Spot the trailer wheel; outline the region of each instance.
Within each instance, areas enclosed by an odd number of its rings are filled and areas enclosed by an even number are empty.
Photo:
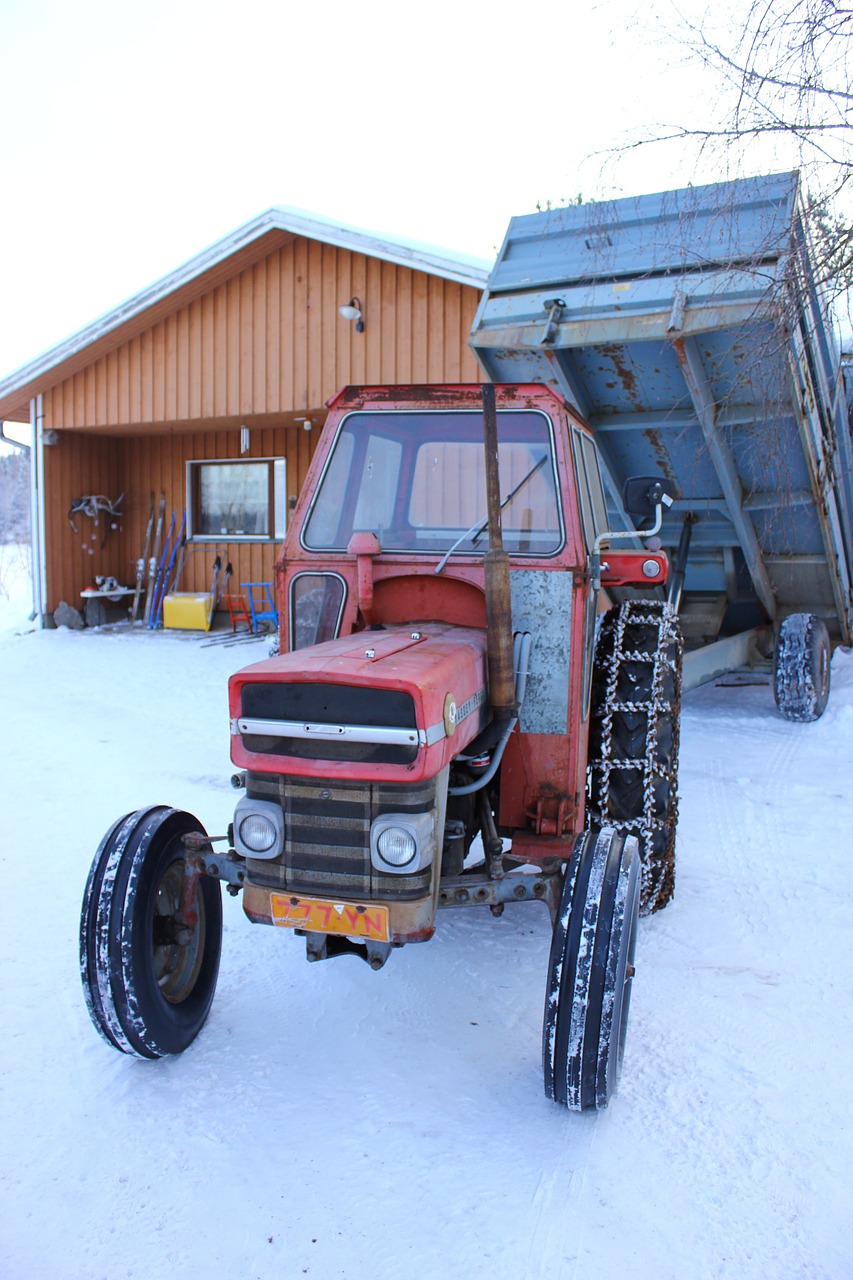
[[[645,915],[665,907],[674,893],[676,824],[678,807],[677,782],[683,643],[676,613],[670,605],[658,601],[635,600],[624,603],[603,618],[595,658],[589,733],[587,823],[594,828],[609,826],[637,837],[642,865],[641,914]]]
[[[85,998],[93,1024],[106,1041],[121,1052],[149,1059],[182,1052],[192,1042],[206,1020],[215,990],[221,949],[222,911],[219,883],[201,875],[195,893],[196,922],[189,925],[178,916],[185,866],[184,835],[205,830],[191,814],[158,805],[124,816],[109,830],[98,849],[89,874],[82,907],[80,934],[80,965]]]
[[[578,838],[566,870],[558,916],[554,928],[549,962],[543,1030],[543,1067],[546,1096],[574,1111],[603,1109],[613,1095],[621,1069],[630,1000],[640,893],[640,861],[637,839],[606,827],[602,832],[586,831]]]
[[[813,614],[803,613],[789,616],[782,621],[776,644],[774,670],[774,694],[777,707],[784,718],[796,722],[811,722],[820,718],[827,706],[830,690],[831,644],[826,626],[820,618]]]

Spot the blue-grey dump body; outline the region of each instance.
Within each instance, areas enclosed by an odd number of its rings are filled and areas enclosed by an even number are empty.
[[[850,643],[853,488],[853,451],[839,355],[817,286],[801,209],[798,174],[788,173],[557,210],[512,219],[468,339],[489,378],[503,383],[542,381],[559,390],[589,422],[597,434],[615,527],[630,528],[618,497],[628,475],[660,473],[676,496],[661,533],[664,546],[674,555],[686,516],[694,516],[682,611],[687,638],[704,642],[800,611],[823,615],[835,639]]]

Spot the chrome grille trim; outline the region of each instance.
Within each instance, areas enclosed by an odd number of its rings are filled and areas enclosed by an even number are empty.
[[[286,738],[320,740],[344,740],[363,743],[407,746],[424,745],[426,736],[423,732],[413,729],[356,725],[339,725],[276,720],[239,718],[236,722],[236,731],[241,734]]]
[[[239,718],[231,721],[231,734],[252,735],[265,737],[336,741],[343,740],[360,743],[405,746],[432,746],[447,735],[443,722],[439,722],[425,730],[402,728],[355,725],[340,725],[251,718]]]

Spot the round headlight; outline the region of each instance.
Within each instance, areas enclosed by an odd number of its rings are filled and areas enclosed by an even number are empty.
[[[259,853],[269,850],[275,843],[277,836],[275,825],[269,818],[261,814],[254,813],[244,816],[239,825],[239,833],[241,841],[246,848]]]
[[[400,827],[389,827],[380,834],[377,841],[377,849],[384,861],[390,865],[399,867],[407,864],[415,858],[417,851],[416,841],[410,832]]]

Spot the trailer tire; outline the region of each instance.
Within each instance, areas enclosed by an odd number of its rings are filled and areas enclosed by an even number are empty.
[[[587,826],[600,829],[609,826],[637,837],[642,867],[641,914],[646,915],[665,907],[673,896],[675,875],[675,843],[678,808],[677,781],[683,645],[676,613],[670,605],[659,601],[631,600],[611,611],[602,621],[595,657],[589,730]]]
[[[607,827],[600,832],[588,830],[577,839],[566,871],[550,952],[543,1029],[543,1071],[546,1096],[574,1111],[599,1110],[606,1106],[615,1092],[622,1063],[633,975],[640,888],[640,858],[636,839]]]
[[[91,867],[82,905],[80,933],[80,968],[86,1004],[95,1028],[114,1049],[148,1060],[182,1052],[198,1034],[207,1017],[217,981],[222,935],[222,909],[219,882],[201,875],[196,892],[197,923],[189,928],[176,917],[185,867],[184,835],[205,831],[193,815],[164,806],[152,806],[127,815],[112,826],[101,843]]]
[[[825,623],[814,614],[802,613],[788,616],[782,621],[776,643],[774,669],[774,695],[777,707],[784,718],[796,722],[813,722],[820,718],[827,706],[830,690],[831,643]]]

